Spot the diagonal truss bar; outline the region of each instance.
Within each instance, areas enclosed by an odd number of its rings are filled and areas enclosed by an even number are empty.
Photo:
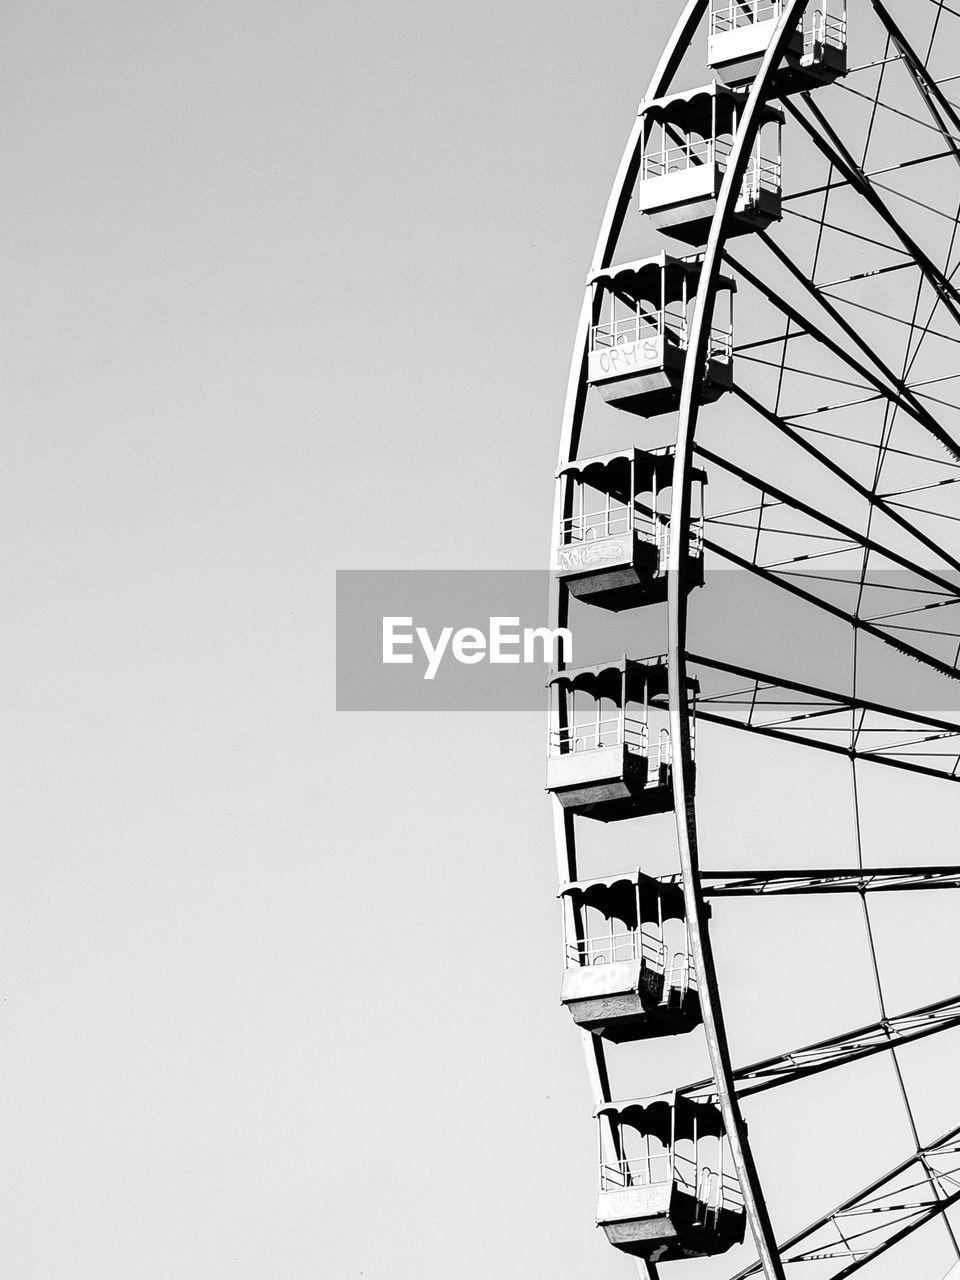
[[[850,368],[880,395],[894,401],[905,411],[916,417],[918,412],[910,402],[895,390],[898,380],[891,373],[889,379],[893,386],[889,387],[871,370],[854,357],[851,352],[835,341],[810,319],[799,311],[779,293],[743,264],[741,260],[728,251],[725,255],[726,261],[756,289],[768,302],[805,333],[813,337]],[[930,417],[929,411],[920,406],[918,411]]]
[[[891,1018],[887,1018],[849,1032],[733,1070],[737,1096],[742,1098],[803,1079],[923,1039],[960,1024],[960,996],[954,996]],[[716,1083],[709,1078],[686,1086],[679,1092],[702,1101],[715,1097]]]
[[[960,782],[960,746],[944,753],[952,763],[937,767],[902,758],[889,752],[899,749],[902,753],[916,741],[863,749],[855,745],[863,732],[863,720],[868,713],[905,723],[910,729],[888,728],[887,733],[903,733],[914,728],[933,731],[917,741],[925,745],[938,739],[960,740],[960,725],[932,717],[891,707],[851,695],[841,694],[691,653],[687,655],[691,664],[740,678],[753,687],[748,718],[744,720],[720,712],[731,707],[729,694],[704,695],[697,702],[696,719],[825,752],[884,765],[888,767],[954,782]],[[801,728],[782,728],[782,724],[804,723],[837,715],[843,712],[854,713],[855,720],[859,715],[860,727],[849,731],[852,743],[848,746],[805,734]],[[793,716],[773,723],[758,722],[752,719],[756,710],[771,710],[777,704],[759,701],[759,695],[778,689],[816,701],[791,705],[796,710],[798,706],[803,709]],[[909,752],[915,756],[923,756],[923,752]],[[784,697],[779,705],[787,705]]]
[[[872,712],[908,722],[919,727],[936,729],[960,735],[960,724],[943,720],[939,718],[906,711],[858,697],[837,693],[796,681],[789,681],[753,670],[691,653],[687,658],[696,665],[803,694],[826,703],[834,704],[838,709]],[[697,715],[701,711],[698,704]]]
[[[840,344],[836,342],[808,317],[800,312],[728,252],[727,261],[782,314],[840,359],[880,395],[912,417],[943,445],[954,458],[960,459],[960,446],[916,397],[912,390],[874,355],[873,360],[893,385],[890,387],[870,369],[859,361]]]
[[[876,170],[864,171],[867,177],[872,178],[900,172],[906,169],[948,158],[954,154],[950,149],[901,161],[894,165],[889,165]],[[849,185],[844,178],[784,195],[781,200],[785,203],[845,188]]]
[[[733,475],[738,479],[831,530],[844,540],[884,558],[901,568],[932,583],[938,588],[953,596],[957,594],[957,584],[946,577],[911,561],[907,558],[845,525],[749,472],[701,445],[696,445],[694,450],[697,455]]]
[[[868,761],[915,774],[956,782],[960,780],[956,775],[956,764],[949,770],[921,764],[895,757],[841,746],[830,742],[803,737],[796,733],[792,733],[764,725],[743,723],[698,709],[697,715],[699,720],[756,734],[786,743],[805,746],[811,749],[855,759]]]
[[[797,583],[739,555],[710,539],[704,538],[704,546],[709,550],[757,577],[869,635],[903,655],[952,679],[960,678],[960,668],[942,660],[894,635],[878,626],[802,587]]]
[[[922,403],[904,378],[898,376],[880,357],[865,339],[813,282],[809,280],[778,244],[765,232],[760,232],[762,240],[792,276],[842,331],[875,366],[907,404],[912,415],[941,443],[956,457],[960,459],[960,446],[941,425],[934,416]],[[844,358],[848,358],[840,347],[836,349]],[[858,366],[858,370],[869,376],[863,366]],[[820,339],[820,333],[815,330],[811,335]],[[809,333],[809,325],[802,320]]]
[[[709,898],[754,896],[763,897],[775,896],[927,890],[960,887],[960,866],[928,866],[924,867],[776,870],[700,871],[704,895]]]
[[[918,90],[952,154],[960,162],[960,147],[956,137],[950,133],[948,125],[960,135],[960,116],[935,79],[929,75],[924,64],[881,0],[872,0],[873,7],[903,59],[909,75]]]
[[[866,501],[919,541],[926,548],[934,552],[952,568],[960,573],[960,560],[950,555],[944,548],[909,521],[904,515],[886,501],[881,495],[872,493],[868,487],[862,484],[797,431],[779,415],[764,405],[740,386],[735,386],[735,390],[741,399],[795,444],[845,483]]]
[[[840,1267],[831,1273],[830,1280],[843,1280],[960,1201],[960,1126],[927,1145],[780,1245],[781,1260],[793,1271],[794,1265],[818,1261],[838,1261]],[[760,1271],[759,1264],[754,1264],[737,1273],[731,1280],[746,1280]]]
[[[874,11],[888,20],[888,43],[892,36],[899,52],[907,62],[908,73],[919,91],[944,141],[956,160],[960,160],[960,151],[956,138],[950,135],[941,110],[936,107],[924,82],[925,72],[920,70],[919,61],[899,31],[889,18],[881,0],[874,0]],[[940,1212],[939,1203],[944,1196],[928,1160],[922,1163],[923,1175],[918,1184],[923,1196],[930,1195],[928,1212],[917,1215],[911,1224],[909,1217],[901,1219],[895,1216],[892,1221],[893,1228],[887,1247]],[[953,285],[953,273],[949,278],[944,274],[949,268],[949,254],[941,272],[927,255],[923,261],[915,252],[914,257],[920,266],[925,280],[932,284],[945,308],[956,318],[958,299],[957,291]],[[886,1018],[886,1006],[870,912],[866,897],[861,896],[861,907],[863,920],[867,935],[881,1015]],[[901,1068],[898,1053],[893,1049],[890,1056],[913,1141],[914,1149],[919,1152],[921,1144],[914,1111]],[[910,324],[910,340],[907,345],[903,378],[907,379],[919,352],[921,343],[928,336],[936,307],[930,312],[912,355],[910,351],[916,332],[921,293],[918,289]],[[862,856],[856,763],[852,761],[851,766],[854,805],[856,810],[858,853]],[[942,1219],[956,1257],[960,1260],[960,1243],[949,1219],[944,1214]],[[943,0],[938,0],[939,6],[927,52],[927,61],[931,56],[938,24],[943,11]],[[849,1265],[841,1269],[840,1274],[847,1275],[859,1269],[868,1259],[854,1255]],[[956,235],[956,218],[942,214],[951,224],[950,252],[952,252]],[[906,196],[911,205],[939,213],[931,204]],[[812,115],[823,122],[823,116],[809,96],[805,96]],[[878,183],[879,187],[895,197],[904,195],[896,187]],[[868,198],[868,202],[878,211],[886,208],[878,195],[875,200]],[[878,484],[884,458],[881,453],[875,477],[875,488]],[[901,243],[906,245],[907,238],[901,227],[897,233]],[[877,101],[879,98],[883,75],[882,71],[877,83]],[[870,135],[863,153],[863,164],[865,168]],[[941,102],[945,102],[942,92],[937,85],[936,90]],[[864,1233],[860,1233],[856,1242],[862,1247]],[[875,1254],[884,1250],[878,1245],[869,1252]],[[949,113],[956,123],[956,115],[951,109]],[[950,407],[944,400],[935,403]]]
[[[899,239],[953,318],[960,324],[960,292],[906,230],[880,197],[826,118],[808,94],[803,94],[805,104],[822,131],[818,130],[789,98],[784,100],[784,105],[801,125],[821,152],[848,180]]]

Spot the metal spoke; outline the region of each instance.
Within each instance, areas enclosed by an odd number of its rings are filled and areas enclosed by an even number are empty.
[[[737,1094],[742,1098],[803,1079],[922,1039],[960,1025],[960,996],[954,996],[895,1017],[885,1018],[863,1027],[733,1070]],[[712,1080],[704,1079],[683,1087],[682,1092],[701,1101],[711,1099],[715,1088]]]
[[[843,1280],[960,1201],[957,1177],[960,1172],[960,1126],[919,1149],[888,1172],[785,1241],[779,1249],[787,1266],[825,1259],[838,1259],[843,1265],[831,1275],[831,1280]],[[762,1270],[756,1263],[736,1273],[732,1280],[744,1280]]]

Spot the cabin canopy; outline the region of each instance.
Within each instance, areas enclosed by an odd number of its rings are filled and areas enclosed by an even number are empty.
[[[696,1102],[674,1090],[656,1097],[625,1100],[602,1104],[594,1113],[596,1117],[605,1117],[618,1126],[628,1126],[641,1134],[656,1138],[668,1147],[679,1141],[724,1136],[722,1116],[716,1104]]]
[[[558,478],[568,477],[628,505],[633,497],[649,488],[655,478],[659,489],[663,489],[672,483],[675,448],[671,446],[660,450],[648,451],[636,448],[628,448],[612,453],[569,462],[557,472]],[[691,480],[705,485],[707,477],[702,469],[692,468]],[[631,479],[635,492],[631,494]]]
[[[648,100],[640,104],[639,113],[646,122],[677,125],[686,132],[708,137],[732,131],[739,116],[746,104],[748,94],[728,87],[717,80],[705,86]],[[776,122],[782,125],[785,118],[783,112],[766,102],[761,108],[759,119],[760,125]]]
[[[703,255],[697,254],[678,258],[663,251],[655,256],[609,267],[590,276],[587,282],[595,288],[600,287],[631,306],[645,302],[655,309],[694,297],[701,276]],[[736,290],[736,281],[730,276],[721,276],[716,284],[718,289],[732,292]]]
[[[570,883],[559,889],[558,897],[569,899],[581,906],[595,909],[608,919],[615,918],[634,925],[668,919],[685,920],[685,912],[682,888],[677,884],[666,884],[638,870],[630,873]]]

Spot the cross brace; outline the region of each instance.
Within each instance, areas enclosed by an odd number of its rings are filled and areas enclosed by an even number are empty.
[[[753,896],[771,896],[874,892],[950,888],[960,888],[960,867],[942,866],[921,867],[823,869],[819,870],[761,870],[700,872],[702,890],[706,898]]]
[[[739,677],[747,687],[726,693],[702,694],[697,703],[696,719],[815,749],[955,782],[960,781],[960,724],[773,676],[690,653],[690,664]],[[855,725],[829,723],[844,712],[853,714]],[[765,721],[756,718],[781,709],[781,715]],[[922,735],[912,739],[901,736],[919,730]],[[890,740],[878,743],[879,734]],[[859,746],[862,737],[869,745]]]
[[[849,1032],[734,1070],[735,1089],[740,1098],[805,1078],[921,1039],[960,1024],[960,996],[954,996],[892,1018],[887,1018]],[[684,1087],[680,1092],[706,1101],[715,1095],[715,1083],[707,1078]]]
[[[798,1264],[813,1261],[838,1261],[840,1267],[831,1273],[830,1280],[843,1280],[960,1200],[960,1126],[926,1146],[779,1246],[781,1257],[790,1275]],[[760,1272],[759,1264],[754,1264],[737,1273],[733,1280],[743,1280]]]

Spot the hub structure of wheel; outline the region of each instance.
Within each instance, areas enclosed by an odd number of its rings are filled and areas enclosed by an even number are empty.
[[[553,806],[564,945],[561,1002],[585,1049],[598,1141],[597,1221],[613,1276],[620,1265],[654,1277],[674,1264],[690,1277],[926,1277],[960,1270],[960,948],[960,602],[960,5],[928,0],[687,0],[655,68],[625,146],[587,278],[563,415],[551,544],[552,624],[569,630],[573,644],[551,677],[546,786]]]

